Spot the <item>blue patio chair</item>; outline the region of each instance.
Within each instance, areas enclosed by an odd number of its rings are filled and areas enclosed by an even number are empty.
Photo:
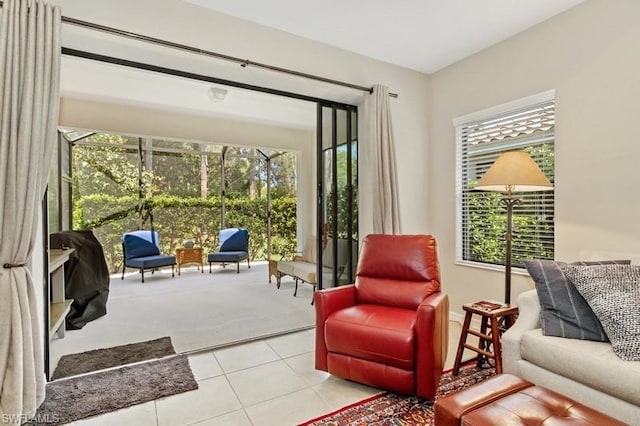
[[[166,266],[171,266],[172,270],[172,277],[174,277],[174,267],[176,264],[176,256],[161,255],[159,247],[159,239],[157,231],[143,230],[124,233],[122,239],[123,255],[124,257],[122,279],[124,279],[125,267],[140,269],[142,283],[144,283],[144,270],[150,269],[154,269]]]
[[[220,247],[218,252],[208,254],[208,260],[210,268],[210,274],[212,271],[211,267],[212,263],[237,263],[237,273],[239,273],[239,265],[241,261],[246,259],[248,264],[248,268],[250,268],[249,251],[249,235],[247,230],[242,228],[227,228],[220,231],[219,235]]]

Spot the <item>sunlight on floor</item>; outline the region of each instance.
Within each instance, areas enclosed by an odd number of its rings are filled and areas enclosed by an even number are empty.
[[[74,423],[79,426],[99,426],[112,425],[167,426],[194,425],[205,426],[224,425],[245,426],[278,425],[293,425],[337,409],[380,392],[380,390],[333,377],[326,373],[314,369],[314,329],[303,331],[226,348],[194,354],[189,359],[194,375],[200,386],[198,390],[161,399]],[[450,321],[449,349],[446,368],[452,368],[461,328],[460,323]]]
[[[244,263],[237,274],[235,264],[223,268],[215,264],[211,275],[207,265],[203,274],[195,268],[184,268],[180,276],[171,277],[170,269],[163,269],[153,274],[145,274],[145,284],[141,284],[138,272],[130,272],[122,281],[120,273],[111,276],[109,297],[107,305],[107,315],[89,323],[82,330],[69,330],[63,339],[54,339],[51,343],[51,355],[54,366],[62,355],[144,341],[170,336],[177,353],[188,352],[272,335],[313,326],[315,322],[315,312],[311,304],[312,286],[300,285],[297,297],[292,297],[294,284],[292,280],[283,277],[281,289],[276,289],[275,281],[268,283],[266,262],[254,262],[249,270]]]

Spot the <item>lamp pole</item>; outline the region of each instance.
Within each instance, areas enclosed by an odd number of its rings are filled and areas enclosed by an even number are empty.
[[[506,233],[505,237],[506,243],[505,270],[505,303],[510,305],[511,293],[511,269],[512,247],[512,226],[513,206],[522,204],[522,200],[518,198],[513,198],[513,193],[514,185],[506,185],[506,196],[500,200],[505,204],[507,212],[506,225]]]

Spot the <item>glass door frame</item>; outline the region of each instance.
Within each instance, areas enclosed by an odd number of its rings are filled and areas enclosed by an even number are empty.
[[[354,248],[353,235],[358,235],[358,227],[357,216],[354,217],[354,199],[354,189],[357,185],[358,179],[358,169],[353,174],[353,142],[359,148],[357,129],[357,107],[326,102],[317,102],[317,145],[316,184],[317,188],[316,237],[317,268],[316,273],[317,289],[321,291],[324,287],[323,282],[323,254],[325,236],[333,236],[335,243],[330,247],[333,251],[331,258],[334,263],[330,266],[333,272],[332,283],[339,286],[338,243],[338,175],[337,161],[338,147],[338,111],[344,111],[346,118],[345,122],[346,148],[347,207],[346,218],[348,244],[346,245],[347,257],[346,267],[342,274],[346,274],[348,283],[354,282],[356,257],[354,252],[358,249],[359,235]],[[330,131],[331,143],[330,148],[325,148],[323,143],[325,135],[324,111],[330,110],[331,115],[330,119],[331,127]],[[325,182],[325,153],[327,149],[331,149],[331,182]],[[331,191],[330,210],[331,220],[325,220],[325,212],[325,194],[327,185],[330,185]],[[329,224],[332,224],[332,229],[328,229]],[[356,162],[358,156],[356,150]]]

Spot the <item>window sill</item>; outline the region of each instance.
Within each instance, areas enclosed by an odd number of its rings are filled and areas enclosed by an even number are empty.
[[[455,263],[456,265],[469,267],[504,273],[506,268],[502,265],[496,265],[488,264],[477,262],[460,260],[456,260]],[[512,267],[511,274],[526,276],[530,276],[525,268],[517,267]]]

